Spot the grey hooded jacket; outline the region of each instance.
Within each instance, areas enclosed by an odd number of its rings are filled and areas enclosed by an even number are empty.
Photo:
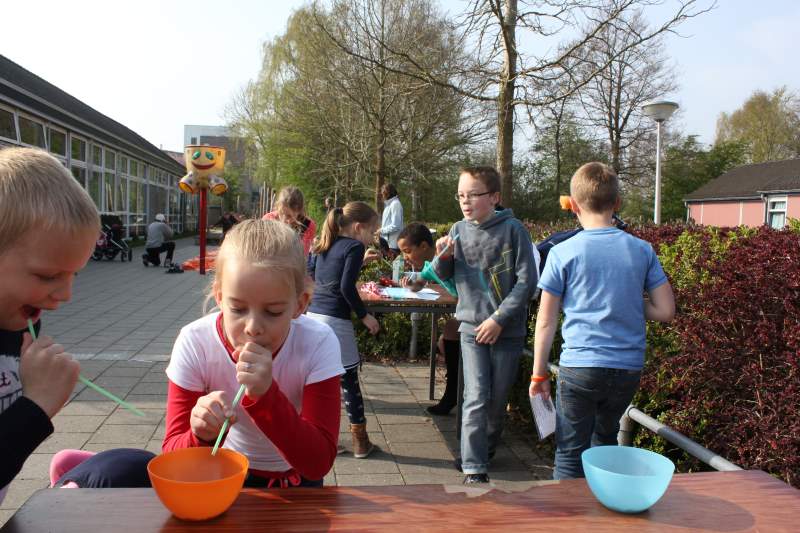
[[[459,237],[455,243],[453,257],[435,260],[433,267],[437,275],[444,280],[453,278],[458,294],[458,301],[455,318],[461,322],[459,331],[474,335],[474,328],[490,317],[503,327],[501,338],[525,337],[527,330],[527,313],[530,300],[538,281],[538,272],[535,265],[530,235],[520,221],[514,218],[511,209],[500,209],[488,220],[478,225],[466,220],[459,221],[451,228],[449,234],[451,238]]]

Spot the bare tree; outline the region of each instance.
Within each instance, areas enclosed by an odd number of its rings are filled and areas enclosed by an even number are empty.
[[[627,45],[616,50],[619,55],[676,28],[681,23],[713,8],[713,1],[707,8],[698,7],[698,0],[677,0],[673,14],[655,25],[640,31],[630,28],[623,15],[642,7],[661,4],[662,0],[470,0],[468,9],[457,25],[459,48],[467,51],[472,60],[469,64],[454,63],[452,68],[442,72],[435,72],[422,61],[422,57],[397,47],[378,32],[366,30],[365,37],[386,49],[388,54],[403,61],[384,66],[389,70],[428,83],[447,87],[456,93],[477,101],[496,103],[497,113],[497,166],[503,177],[503,205],[512,205],[514,137],[514,111],[517,106],[542,107],[569,96],[590,82],[615,56],[593,68],[575,68],[586,56],[586,50],[595,46],[609,28],[623,28],[632,35]],[[317,22],[346,53],[365,61],[374,61],[326,28],[324,20],[317,17]],[[555,47],[547,46],[552,39],[567,31],[578,31],[580,35],[567,46]],[[519,41],[538,40],[547,53],[526,53],[518,45]],[[562,91],[553,95],[549,90],[555,81]]]
[[[631,14],[620,17],[620,24],[610,25],[598,34],[598,38],[588,50],[581,67],[596,72],[591,81],[577,93],[583,108],[587,124],[603,133],[609,148],[609,163],[623,180],[634,181],[644,169],[642,163],[629,152],[632,146],[641,142],[652,132],[652,123],[641,113],[641,106],[646,102],[672,93],[678,89],[674,69],[668,62],[662,35],[634,46],[630,46],[631,41],[637,41],[647,26],[640,10]]]

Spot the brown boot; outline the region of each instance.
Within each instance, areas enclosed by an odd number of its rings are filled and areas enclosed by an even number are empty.
[[[353,453],[355,458],[365,458],[374,450],[374,446],[370,441],[366,429],[366,423],[360,424],[350,424],[353,444]]]

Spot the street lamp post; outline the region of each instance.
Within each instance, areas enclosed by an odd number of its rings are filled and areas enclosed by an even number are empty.
[[[679,107],[677,103],[669,101],[651,101],[642,105],[642,110],[644,114],[655,121],[657,125],[656,173],[654,209],[654,224],[660,224],[661,218],[661,133],[662,123],[670,117]]]

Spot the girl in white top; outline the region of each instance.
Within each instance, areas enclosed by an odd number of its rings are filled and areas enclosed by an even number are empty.
[[[221,311],[206,316],[184,327],[177,338],[167,371],[169,383],[164,451],[186,447],[213,445],[226,416],[234,415],[223,446],[247,455],[251,467],[245,486],[321,486],[324,475],[330,470],[336,455],[340,414],[339,376],[343,373],[339,343],[331,328],[302,315],[310,299],[311,288],[306,281],[303,248],[292,229],[278,221],[248,220],[237,225],[226,235],[216,260],[216,274],[210,293]],[[246,393],[234,413],[230,405],[241,383],[246,387]]]

